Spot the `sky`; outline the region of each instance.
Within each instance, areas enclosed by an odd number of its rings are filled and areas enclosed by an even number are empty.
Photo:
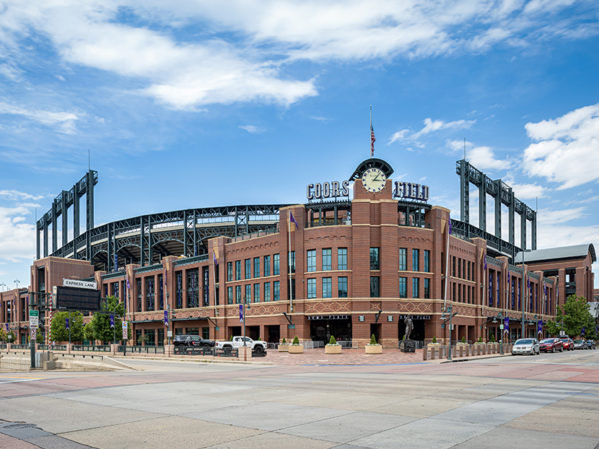
[[[1,0],[0,5],[0,289],[28,286],[29,268],[35,256],[35,222],[63,189],[68,190],[91,168],[99,172],[95,195],[95,224],[161,211],[240,204],[305,203],[307,184],[346,179],[370,153],[370,105],[375,136],[375,157],[386,160],[394,169],[393,179],[429,185],[431,203],[452,209],[452,218],[459,218],[459,181],[454,163],[464,157],[494,180],[500,178],[515,189],[516,196],[538,212],[538,248],[599,242],[599,6],[595,0],[415,1],[171,1],[53,0],[39,1]],[[471,223],[478,224],[477,192],[471,187]],[[487,198],[488,228],[493,229],[493,199]]]

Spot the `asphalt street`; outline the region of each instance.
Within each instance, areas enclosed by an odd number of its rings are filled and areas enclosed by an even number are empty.
[[[454,363],[328,363],[324,357],[321,363],[304,363],[297,357],[293,365],[261,361],[253,364],[203,363],[188,361],[126,360],[135,370],[108,372],[0,372],[0,447],[15,448],[138,448],[439,448],[595,448],[599,446],[599,350],[498,358]]]

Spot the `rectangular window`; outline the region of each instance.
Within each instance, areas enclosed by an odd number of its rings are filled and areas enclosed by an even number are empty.
[[[295,273],[295,251],[291,251],[287,254],[289,255],[288,266],[288,272],[291,273]]]
[[[371,247],[370,250],[370,270],[379,270],[380,268],[379,253],[379,248],[377,247]]]
[[[424,264],[423,268],[424,272],[430,272],[430,250],[424,250]]]
[[[312,272],[316,271],[316,250],[308,250],[307,253],[307,272]]]
[[[412,278],[412,297],[414,298],[418,298],[420,297],[419,292],[419,278]]]
[[[182,308],[183,306],[183,278],[182,273],[183,272],[180,271],[176,272],[176,308]]]
[[[407,298],[407,278],[405,277],[400,277],[399,280],[399,297],[402,298]]]
[[[227,262],[227,281],[232,281],[233,279],[233,266],[232,262]]]
[[[309,299],[316,298],[316,279],[310,278],[312,279],[307,279],[307,298]]]
[[[241,286],[239,285],[235,286],[236,294],[235,300],[236,304],[241,304],[242,300],[241,295]]]
[[[159,285],[158,289],[159,301],[159,308],[160,310],[165,309],[164,302],[164,296],[165,298],[164,291],[166,286],[164,284],[164,277],[162,274],[158,276],[158,281]]]
[[[152,277],[148,277],[146,278],[145,279],[145,284],[146,306],[146,311],[150,311],[154,310],[154,278]]]
[[[417,249],[413,249],[412,252],[412,271],[419,271],[419,250]]]
[[[424,298],[426,299],[430,299],[430,279],[425,278],[423,281],[424,285]]]
[[[370,297],[380,297],[380,277],[378,276],[371,276],[370,279]]]
[[[271,300],[270,293],[270,282],[266,282],[264,285],[264,300],[265,302],[269,302]]]
[[[338,297],[340,298],[344,297],[342,298],[348,297],[348,278],[346,277],[338,277]]]
[[[260,300],[260,284],[254,284],[254,302],[259,302]]]
[[[329,248],[326,248],[322,249],[322,269],[323,271],[327,271],[332,269],[332,250]]]
[[[245,267],[244,274],[244,278],[247,279],[251,278],[251,258],[250,260],[249,258],[244,260],[244,269]]]
[[[347,256],[348,256],[347,252],[347,248],[338,248],[338,264],[337,269],[340,270],[347,270],[348,268]]]
[[[251,284],[247,284],[246,286],[245,284],[245,293],[244,302],[246,303],[250,303],[252,302],[251,291]]]
[[[332,297],[332,278],[328,277],[322,279],[322,297],[324,298],[328,298]]]
[[[259,257],[255,257],[253,261],[254,261],[254,273],[253,271],[254,278],[256,278],[260,277],[260,259]]]
[[[187,299],[187,307],[199,307],[199,298],[198,269],[190,269],[192,270],[187,270],[186,275]]]
[[[268,256],[264,256],[263,262],[264,272],[264,276],[270,276],[270,260],[271,258],[269,254]]]
[[[280,300],[280,281],[274,281],[273,284],[273,301],[277,301]]]
[[[230,286],[228,287],[227,288],[227,303],[229,304],[233,304],[233,288],[234,287]]]
[[[273,257],[273,275],[279,275],[280,273],[280,258],[279,254],[274,254]]]
[[[399,248],[399,270],[402,271],[406,271],[407,269],[407,248]]]
[[[454,278],[456,275],[456,257],[454,256],[452,256],[452,274],[451,274]]]
[[[205,339],[209,339],[209,327],[202,327],[202,338]]]
[[[238,260],[236,261],[235,262],[235,280],[240,280],[241,278],[241,262],[242,261]]]

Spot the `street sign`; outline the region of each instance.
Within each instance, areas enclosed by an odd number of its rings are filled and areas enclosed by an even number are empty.
[[[38,328],[39,326],[39,311],[35,310],[30,310],[29,313],[29,324],[30,328]]]
[[[37,332],[37,328],[33,327],[30,327],[30,337],[32,341],[35,341],[36,339]]]
[[[500,326],[500,330],[503,330],[504,328],[504,324],[501,324]]]
[[[167,336],[168,338],[172,338],[173,334],[172,336],[172,330],[168,330],[167,332]]]
[[[122,325],[122,332],[123,340],[127,340],[128,336],[128,322],[123,320]]]

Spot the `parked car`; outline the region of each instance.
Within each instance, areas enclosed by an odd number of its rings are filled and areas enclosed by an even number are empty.
[[[227,350],[225,349],[239,348],[245,346],[252,348],[252,354],[260,356],[267,354],[267,342],[259,340],[254,340],[248,337],[235,336],[230,340],[224,341],[220,341],[216,343],[217,348]]]
[[[560,337],[561,342],[562,341],[564,350],[574,350],[574,343],[572,339],[566,336],[562,336],[564,337]]]
[[[586,344],[584,340],[578,339],[576,340],[574,340],[574,349],[586,349]]]
[[[204,339],[197,335],[176,335],[172,343],[176,346],[182,346],[205,347],[214,347],[216,343],[212,340]]]
[[[553,352],[560,351],[560,352],[564,350],[562,341],[558,338],[549,338],[542,340],[540,343],[540,351],[547,352]]]
[[[594,349],[596,348],[594,340],[586,340],[586,344],[588,349]]]
[[[538,340],[535,338],[529,338],[525,339],[518,339],[514,344],[512,350],[512,355],[525,354],[535,355],[536,354],[540,354],[540,348]]]

